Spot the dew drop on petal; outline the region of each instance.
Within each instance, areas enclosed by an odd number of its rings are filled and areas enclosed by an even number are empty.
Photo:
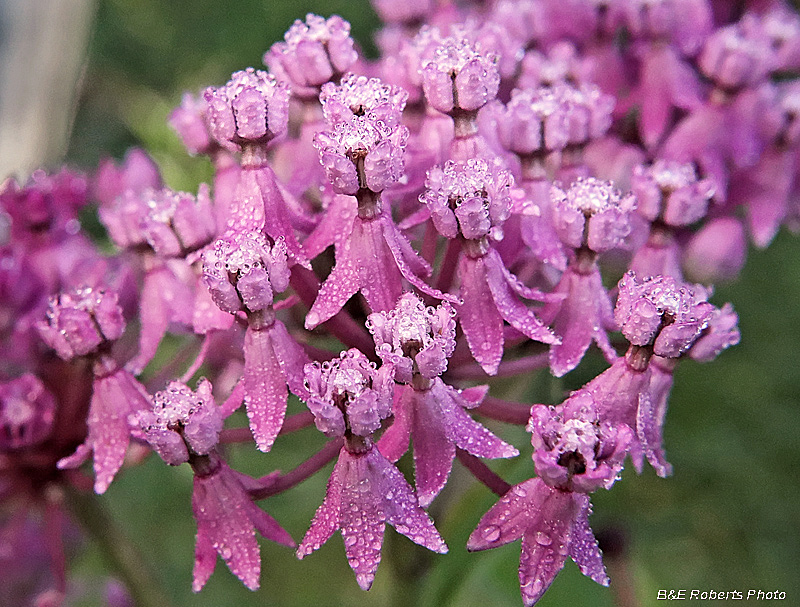
[[[501,531],[499,527],[494,525],[490,525],[483,529],[482,534],[485,540],[491,542],[497,541],[500,537]]]

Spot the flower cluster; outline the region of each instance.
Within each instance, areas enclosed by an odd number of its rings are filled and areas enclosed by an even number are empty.
[[[165,189],[157,164],[142,150],[132,150],[120,165],[105,159],[89,178],[65,168],[54,175],[37,170],[27,182],[5,181],[0,194],[0,494],[60,516],[65,504],[52,500],[54,484],[82,491],[92,484],[79,467],[92,456],[95,493],[104,493],[116,477],[154,451],[169,465],[190,464],[197,534],[193,590],[203,588],[219,555],[248,589],[258,588],[261,563],[255,532],[287,547],[296,543],[255,501],[287,491],[336,459],[325,496],[295,552],[307,558],[339,530],[358,586],[369,590],[381,559],[386,524],[436,554],[448,550],[427,509],[446,487],[456,460],[499,497],[466,542],[469,550],[484,550],[522,539],[519,576],[523,603],[531,606],[544,594],[569,556],[595,583],[610,583],[589,521],[591,492],[613,487],[628,457],[640,473],[646,460],[661,477],[672,473],[663,446],[663,427],[675,369],[681,360],[709,362],[740,339],[734,307],[711,303],[713,281],[735,277],[745,262],[748,235],[758,247],[767,246],[781,226],[800,224],[800,84],[786,75],[800,68],[800,19],[781,0],[748,3],[752,10],[733,16],[712,0],[504,0],[455,6],[446,2],[373,0],[385,26],[377,37],[384,56],[374,61],[361,56],[345,20],[308,14],[263,56],[268,71],[246,68],[198,97],[187,93],[168,120],[190,154],[210,156],[215,178],[192,194]],[[267,469],[281,435],[314,425],[329,441],[293,470],[250,478],[228,465],[232,442],[255,444]],[[556,404],[514,403],[498,396],[531,393],[527,377],[537,369],[561,378],[598,353],[606,368]],[[511,486],[481,460],[518,457],[503,423],[525,426],[533,448],[529,479]],[[102,245],[83,231],[80,220],[93,202],[110,241]],[[395,464],[412,448],[413,485]],[[67,577],[54,550],[53,564],[62,596]],[[232,414],[243,404],[249,427],[235,428]]]

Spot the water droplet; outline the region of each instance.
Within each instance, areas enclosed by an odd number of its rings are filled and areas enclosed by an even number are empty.
[[[538,544],[544,546],[548,546],[552,543],[552,539],[548,535],[540,531],[536,533],[535,539]]]
[[[495,542],[500,538],[501,532],[500,527],[492,525],[483,529],[482,534],[485,540],[489,542]]]

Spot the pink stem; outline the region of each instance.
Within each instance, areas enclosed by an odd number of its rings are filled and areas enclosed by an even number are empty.
[[[483,400],[473,411],[481,415],[495,420],[513,424],[522,425],[527,424],[530,418],[530,410],[531,406],[523,403],[507,401],[487,396]]]
[[[512,360],[505,360],[500,363],[497,374],[491,377],[506,377],[513,376],[544,368],[549,365],[549,356],[548,352],[544,352],[537,354],[528,356]],[[476,362],[470,362],[448,370],[447,375],[449,379],[487,379],[487,374]]]
[[[474,477],[482,483],[494,493],[500,496],[504,495],[512,486],[494,472],[479,459],[473,455],[460,449],[457,449],[457,457],[462,464],[472,473]]]
[[[208,353],[210,344],[210,332],[205,335],[205,336],[201,344],[201,347],[195,360],[192,364],[181,377],[180,381],[185,384],[191,379],[203,364]]]
[[[438,233],[434,226],[432,221],[429,220],[426,225],[421,250],[421,255],[432,267],[434,264],[438,240]]]
[[[458,238],[448,240],[447,246],[435,287],[444,293],[448,292],[452,284],[453,279],[456,270],[458,259],[461,253],[461,243]]]
[[[343,445],[343,439],[339,438],[330,441],[326,444],[316,453],[289,472],[281,476],[267,487],[249,492],[254,500],[264,499],[290,489],[310,477],[321,469],[337,456]]]

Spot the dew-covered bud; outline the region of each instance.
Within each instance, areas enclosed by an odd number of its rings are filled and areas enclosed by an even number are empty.
[[[121,248],[131,248],[150,246],[158,256],[167,258],[183,256],[204,246],[213,238],[215,230],[214,217],[207,186],[201,185],[197,198],[185,192],[175,192],[167,188],[144,190],[140,192],[128,190],[108,205],[100,208],[100,218],[114,243]]]
[[[592,178],[582,178],[573,183],[566,192],[554,185],[551,189],[550,195],[553,207],[553,221],[557,234],[564,244],[576,249],[585,246],[597,253],[624,246],[626,239],[631,231],[631,214],[636,206],[635,198],[631,195],[622,196],[612,183]]]
[[[289,91],[285,86],[277,81],[275,77],[263,71],[247,68],[247,70],[235,72],[225,86],[217,88],[209,87],[204,94],[207,104],[207,117],[211,133],[220,145],[232,151],[236,151],[247,144],[265,144],[286,131],[288,123],[288,111]]]
[[[51,298],[45,319],[37,323],[36,327],[41,337],[62,359],[66,360],[94,353],[103,345],[120,337],[124,331],[125,323],[118,301],[118,296],[115,292],[91,287],[85,287],[61,293]]]
[[[423,62],[421,73],[424,92],[430,106],[443,113],[474,112],[496,97],[500,82],[500,76],[497,64],[499,58],[493,53],[485,53],[480,51],[466,40],[457,40],[453,38],[446,38],[434,49],[430,58]]]
[[[455,347],[455,311],[446,301],[436,307],[426,307],[419,297],[412,293],[403,293],[393,310],[370,314],[367,321],[367,327],[374,339],[377,353],[384,363],[394,367],[394,377],[398,382],[410,383],[415,372],[429,379],[439,376],[447,369],[447,360],[452,354]]]
[[[533,458],[537,475],[548,485],[562,489],[588,493],[602,487],[611,488],[621,470],[628,447],[634,438],[632,430],[623,424],[613,426],[609,421],[601,420],[592,394],[586,390],[578,390],[559,406],[534,405],[531,410],[531,417],[527,428],[531,435],[531,442],[534,449]]]
[[[332,129],[317,133],[314,138],[314,144],[319,153],[320,161],[333,188],[337,193],[355,195],[359,189],[368,189],[377,193],[397,182],[403,174],[405,146],[409,135],[408,129],[401,125],[390,126],[368,115],[353,116],[352,120],[337,122]]]
[[[371,119],[382,122],[390,128],[399,124],[409,94],[400,87],[386,84],[377,78],[369,78],[351,73],[344,76],[339,84],[329,83],[323,85],[319,98],[322,105],[324,115],[329,124],[333,126],[340,122],[352,120],[354,116],[362,116],[369,115]]]
[[[629,272],[618,282],[619,294],[615,310],[615,319],[626,339],[635,346],[652,346],[654,354],[667,358],[676,358],[688,350],[706,328],[714,310],[714,306],[706,301],[708,295],[705,289],[698,285],[693,288],[667,276],[647,277],[640,282],[633,272]]]
[[[191,155],[208,154],[216,144],[211,137],[207,121],[207,104],[203,96],[195,96],[190,93],[185,93],[182,97],[181,104],[172,111],[168,118],[168,122],[181,140],[184,146]]]
[[[170,382],[165,390],[156,393],[153,397],[153,408],[133,414],[134,421],[141,429],[152,448],[170,465],[179,465],[188,461],[191,455],[208,455],[218,442],[223,423],[223,418],[213,399],[211,382],[201,378],[195,393],[183,383],[176,381]]]
[[[534,89],[544,86],[553,86],[566,83],[581,83],[588,80],[592,65],[590,60],[583,58],[575,45],[567,41],[559,41],[544,52],[534,49],[527,50],[520,64],[520,72],[516,85],[523,90]]]
[[[553,91],[559,103],[563,104],[567,117],[568,129],[568,145],[581,146],[593,140],[603,137],[611,126],[612,114],[615,104],[614,97],[603,92],[596,84],[582,84],[578,86],[567,84],[553,86]]]
[[[274,44],[264,56],[264,63],[269,66],[272,72],[285,78],[293,93],[301,97],[314,97],[318,94],[320,86],[348,70],[359,59],[350,34],[350,24],[336,14],[327,19],[313,14],[307,14],[305,22],[297,19],[284,36],[285,41]]]
[[[380,428],[381,420],[389,416],[392,404],[394,385],[391,369],[387,366],[377,369],[374,363],[370,362],[363,353],[355,348],[341,353],[339,358],[321,363],[316,362],[308,364],[304,367],[305,384],[309,394],[307,404],[315,417],[315,423],[320,431],[331,437],[344,436],[348,432],[361,437],[367,437]]]
[[[554,89],[545,86],[535,90],[512,90],[511,99],[505,107],[497,116],[497,131],[500,142],[506,149],[521,156],[526,156],[538,153],[547,153],[564,149],[569,142],[569,124],[568,107],[555,93]]]
[[[658,160],[649,166],[638,166],[634,168],[631,179],[631,189],[637,199],[637,212],[651,222],[659,219],[668,225],[678,227],[692,224],[705,216],[709,203],[715,192],[714,187],[710,180],[698,178],[694,166],[690,163],[685,164],[667,160]]]
[[[266,309],[273,304],[274,293],[284,291],[288,286],[290,274],[287,263],[287,249],[283,239],[279,239],[271,246],[264,235],[258,231],[250,233],[237,233],[228,238],[217,240],[214,245],[203,252],[203,280],[217,306],[224,311],[234,314],[241,310],[252,312]]]
[[[734,24],[718,29],[709,36],[698,59],[698,65],[703,74],[710,79],[720,88],[734,91],[758,82],[764,79],[775,64],[775,55],[768,38],[760,27],[746,27],[741,24]]]
[[[147,242],[160,257],[174,257],[183,256],[204,246],[211,241],[215,233],[214,216],[207,185],[202,184],[196,197],[184,192],[174,192],[166,188],[159,191],[153,191],[142,196],[147,205],[147,213],[141,219],[142,229]]]
[[[448,161],[443,167],[437,166],[428,171],[426,182],[426,192],[420,196],[420,201],[427,205],[436,229],[447,238],[455,238],[459,233],[469,241],[489,237],[499,241],[502,237],[502,225],[510,215],[511,204],[510,191],[514,183],[512,175],[497,163],[488,163],[480,158],[458,162]]]
[[[28,373],[9,381],[0,382],[0,449],[15,449],[36,445],[47,438],[51,430],[55,416],[56,404],[54,397],[36,376]]]

